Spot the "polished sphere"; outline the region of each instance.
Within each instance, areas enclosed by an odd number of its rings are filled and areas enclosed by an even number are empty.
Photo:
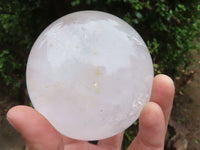
[[[96,11],[81,11],[64,16],[48,26],[40,35],[33,46],[29,56],[26,73],[27,86],[29,95],[33,105],[60,133],[69,137],[81,140],[97,140],[107,138],[113,136],[129,127],[138,117],[143,107],[149,100],[151,92],[153,77],[153,72],[152,61],[148,50],[144,42],[137,32],[128,24],[119,18],[107,13]]]

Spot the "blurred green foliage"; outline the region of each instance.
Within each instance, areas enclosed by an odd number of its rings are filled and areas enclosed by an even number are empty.
[[[15,85],[13,86],[19,88],[20,84],[17,80],[15,81],[16,77],[17,79],[17,75],[16,71],[21,67],[21,64],[20,63],[16,63],[16,60],[14,56],[9,54],[11,53],[7,50],[3,50],[0,54],[0,69],[1,77],[6,81],[4,81],[7,86],[11,85]]]
[[[37,1],[31,0],[27,1],[13,0],[0,0],[0,80],[1,90],[8,92],[12,92],[18,93],[19,89],[24,85],[24,77],[25,67],[27,56],[32,44],[35,37],[40,31],[36,27],[37,22],[39,27],[40,20],[37,20],[37,14],[39,14],[38,9],[39,11],[40,5],[40,1],[36,0]]]
[[[133,140],[136,136],[138,131],[139,120],[135,121],[132,125],[133,126],[131,126],[127,129],[125,130],[124,135],[122,146],[122,150],[127,150],[128,147]]]
[[[117,0],[38,0],[0,0],[0,87],[9,92],[13,90],[22,91],[25,86],[25,78],[24,80],[26,63],[31,46],[39,34],[49,23],[62,16],[75,11],[84,10],[99,10],[111,13],[125,20],[137,30],[146,43],[150,51],[154,65],[155,73],[165,73],[169,75],[173,78],[176,75],[180,73],[178,68],[186,68],[192,60],[190,52],[193,49],[199,49],[193,41],[198,39],[200,31],[200,4],[199,0]],[[132,130],[127,130],[125,133],[125,140],[123,148],[124,150],[132,140],[134,134]]]

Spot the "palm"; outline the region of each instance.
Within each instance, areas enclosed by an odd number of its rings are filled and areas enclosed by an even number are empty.
[[[25,106],[16,106],[9,111],[7,115],[8,120],[22,135],[24,139],[28,146],[29,150],[120,150],[123,137],[123,132],[117,135],[110,138],[98,141],[97,145],[91,144],[90,143],[76,140],[66,137],[62,136],[42,115],[35,110],[29,107]],[[168,121],[172,106],[174,93],[174,86],[172,81],[167,76],[163,75],[159,75],[155,77],[153,85],[152,94],[150,102],[146,105],[140,115],[139,124],[139,130],[138,134],[134,140],[128,148],[128,150],[164,150],[164,140],[167,127]]]
[[[63,140],[64,150],[81,150],[79,149],[84,150],[119,150],[121,146],[121,142],[123,138],[123,133],[121,133],[119,134],[114,136],[110,138],[106,138],[108,139],[97,141],[99,142],[95,145],[90,143],[86,141],[82,141],[76,140],[63,136],[62,135]]]
[[[117,150],[117,149],[113,147],[113,148],[110,146],[109,145],[102,147],[101,146],[92,144],[87,142],[82,142],[80,141],[78,142],[64,145],[64,150],[110,150],[114,149],[112,150]]]
[[[91,144],[87,142],[79,142],[77,143],[76,143],[68,145],[68,144],[64,146],[64,150],[70,150],[68,149],[73,150],[80,150],[78,149],[85,150],[93,149],[98,150],[110,150],[106,148],[100,148],[99,146]]]

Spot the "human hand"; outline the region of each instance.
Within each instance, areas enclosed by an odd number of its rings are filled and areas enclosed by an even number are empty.
[[[7,114],[7,118],[11,125],[18,131],[22,134],[23,138],[27,144],[28,150],[120,150],[123,138],[123,133],[114,136],[103,140],[98,141],[97,145],[92,144],[85,141],[81,141],[72,139],[68,137],[61,135],[43,116],[31,107],[23,106],[16,106],[11,108]],[[154,78],[151,99],[145,106],[142,111],[139,118],[139,131],[136,137],[133,141],[128,148],[128,150],[164,150],[164,143],[165,135],[172,106],[174,94],[174,85],[172,80],[168,77],[164,75],[158,75]]]

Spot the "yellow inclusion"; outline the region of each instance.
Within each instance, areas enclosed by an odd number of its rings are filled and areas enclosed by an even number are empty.
[[[100,92],[100,90],[97,82],[95,82],[94,84],[93,82],[94,89],[95,87],[96,94],[99,94]]]
[[[98,51],[97,53],[95,50],[94,55],[98,55]]]

